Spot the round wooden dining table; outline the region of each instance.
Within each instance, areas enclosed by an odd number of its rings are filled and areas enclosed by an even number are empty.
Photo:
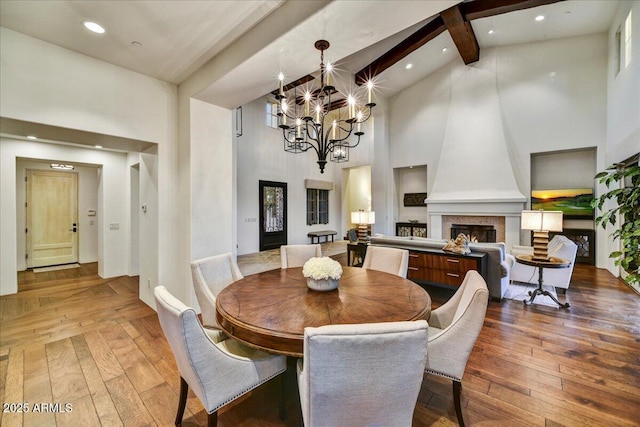
[[[314,291],[308,288],[301,268],[295,268],[272,270],[248,276],[225,287],[216,298],[217,321],[228,335],[251,346],[275,353],[298,357],[303,356],[304,328],[335,324],[371,323],[428,319],[431,311],[431,298],[422,287],[411,281],[389,273],[352,267],[344,267],[337,290],[325,292]]]

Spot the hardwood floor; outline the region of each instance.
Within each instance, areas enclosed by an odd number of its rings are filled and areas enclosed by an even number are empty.
[[[37,425],[81,426],[156,426],[172,425],[178,403],[179,377],[171,351],[162,334],[155,312],[138,299],[137,278],[100,279],[95,263],[78,269],[41,273],[21,273],[19,294],[0,297],[0,400],[4,404],[29,404],[30,413],[1,412],[1,426]],[[490,302],[484,326],[469,360],[463,381],[462,402],[467,425],[504,426],[637,426],[640,419],[640,297],[604,270],[578,264],[574,270],[572,284],[566,295],[572,306],[567,310],[535,305],[528,307],[517,301]],[[278,393],[275,384],[269,383],[221,410],[219,426],[297,426],[301,424],[296,407],[297,396],[289,396],[289,416],[285,422],[278,421]],[[414,426],[439,426],[456,425],[450,381],[426,375],[414,415]],[[183,426],[206,425],[206,415],[199,401],[190,392]],[[451,293],[440,289],[429,289],[435,306],[442,304]]]

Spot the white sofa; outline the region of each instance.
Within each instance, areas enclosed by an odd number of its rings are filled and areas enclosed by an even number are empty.
[[[543,284],[553,286],[566,292],[569,287],[574,266],[577,250],[577,245],[572,241],[566,237],[561,235],[556,235],[549,241],[548,248],[548,256],[565,259],[570,261],[570,268],[550,269],[545,269],[543,275]],[[516,282],[538,284],[538,272],[536,267],[529,266],[516,262],[511,269],[510,275],[511,281]],[[526,246],[513,246],[511,253],[514,257],[520,255],[533,255],[533,248]]]

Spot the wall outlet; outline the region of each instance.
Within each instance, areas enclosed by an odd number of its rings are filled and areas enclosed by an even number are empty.
[[[147,285],[150,290],[151,287],[151,283],[150,279],[151,278],[147,279]]]
[[[119,229],[119,223],[110,223],[109,226],[109,228],[113,230],[115,229]]]

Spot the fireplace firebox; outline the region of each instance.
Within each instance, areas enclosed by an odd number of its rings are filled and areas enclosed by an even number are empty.
[[[472,241],[492,243],[496,243],[496,230],[493,225],[462,224],[451,224],[451,239],[454,239],[461,233],[467,236]]]

